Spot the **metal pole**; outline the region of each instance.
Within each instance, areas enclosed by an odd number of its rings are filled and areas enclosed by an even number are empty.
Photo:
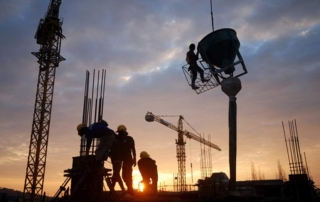
[[[221,83],[221,88],[224,93],[229,96],[229,165],[230,171],[229,190],[233,193],[236,189],[236,167],[237,145],[237,110],[236,97],[235,97],[241,89],[242,88],[240,79],[236,77],[237,78],[230,78],[224,79]]]

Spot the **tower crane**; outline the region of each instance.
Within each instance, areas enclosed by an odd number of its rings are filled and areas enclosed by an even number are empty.
[[[178,132],[178,139],[176,139],[176,149],[178,164],[178,191],[183,192],[181,191],[186,191],[186,170],[185,161],[186,157],[185,152],[185,146],[186,142],[185,142],[183,137],[185,136],[188,138],[192,139],[212,148],[217,149],[215,150],[221,151],[220,147],[186,130],[183,130],[183,127],[182,120],[184,120],[183,116],[179,115],[179,118],[177,126],[174,125],[168,122],[163,119],[159,115],[155,115],[151,112],[147,112],[145,116],[145,120],[149,122],[153,122],[155,121],[170,128],[175,131]]]
[[[39,71],[33,118],[27,165],[24,186],[23,197],[23,201],[33,202],[40,201],[43,190],[43,185],[45,173],[47,150],[51,116],[52,102],[56,69],[61,61],[66,60],[60,55],[61,41],[64,37],[62,33],[62,19],[59,19],[59,12],[61,0],[51,0],[47,11],[44,18],[40,20],[35,36],[36,41],[40,46],[39,52],[32,52],[33,55],[38,58],[39,67]]]

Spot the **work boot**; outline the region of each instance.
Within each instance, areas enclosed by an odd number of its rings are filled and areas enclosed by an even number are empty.
[[[193,90],[199,89],[200,88],[194,85],[193,85],[191,86]]]
[[[202,79],[202,81],[201,79],[202,83],[208,82],[210,80],[208,79]]]

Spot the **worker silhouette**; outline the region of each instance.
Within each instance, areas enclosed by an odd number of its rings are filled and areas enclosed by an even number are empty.
[[[104,161],[108,158],[111,147],[115,138],[115,134],[114,131],[109,128],[108,129],[108,124],[106,121],[102,120],[101,122],[97,122],[92,124],[88,127],[87,126],[83,124],[79,124],[77,127],[78,135],[81,136],[85,135],[86,141],[86,155],[89,155],[89,152],[93,138],[98,138],[100,139],[99,144],[95,152],[95,156],[96,160],[100,161]]]
[[[142,151],[140,154],[140,159],[138,162],[138,167],[143,179],[142,182],[143,180],[144,187],[143,192],[148,193],[155,194],[157,193],[157,189],[158,175],[156,161],[149,157],[151,156],[145,151]]]
[[[112,146],[110,153],[111,160],[113,172],[112,179],[112,185],[114,189],[116,183],[118,182],[119,186],[124,193],[125,189],[123,183],[123,182],[120,176],[120,172],[123,162],[122,152],[122,148],[120,144],[119,135],[115,135],[115,139]]]
[[[119,136],[117,139],[120,145],[122,153],[122,161],[123,159],[122,168],[122,178],[126,185],[128,190],[128,194],[133,195],[135,195],[132,184],[132,170],[133,172],[132,166],[136,166],[136,155],[135,144],[134,139],[130,136],[128,136],[128,134],[127,129],[125,125],[119,125],[117,129],[118,135]]]
[[[192,89],[196,90],[197,89],[200,87],[195,86],[195,82],[197,78],[197,73],[199,72],[201,79],[202,83],[210,81],[209,80],[204,78],[204,71],[198,66],[197,62],[199,53],[198,51],[198,49],[196,55],[194,52],[195,48],[195,44],[190,44],[189,46],[189,50],[186,55],[186,60],[189,65],[188,71],[190,72],[191,71],[192,78],[191,85]]]

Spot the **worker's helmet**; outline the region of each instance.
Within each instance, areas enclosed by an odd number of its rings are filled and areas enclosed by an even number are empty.
[[[149,158],[150,156],[146,151],[142,151],[140,154],[140,158]]]
[[[80,131],[82,127],[86,126],[84,125],[86,124],[81,123],[77,125],[77,131]]]
[[[126,131],[127,129],[125,125],[119,125],[116,132],[122,131]]]
[[[77,129],[79,137],[80,136],[84,135],[85,129],[88,127],[84,124],[80,123],[79,125],[78,123]]]

